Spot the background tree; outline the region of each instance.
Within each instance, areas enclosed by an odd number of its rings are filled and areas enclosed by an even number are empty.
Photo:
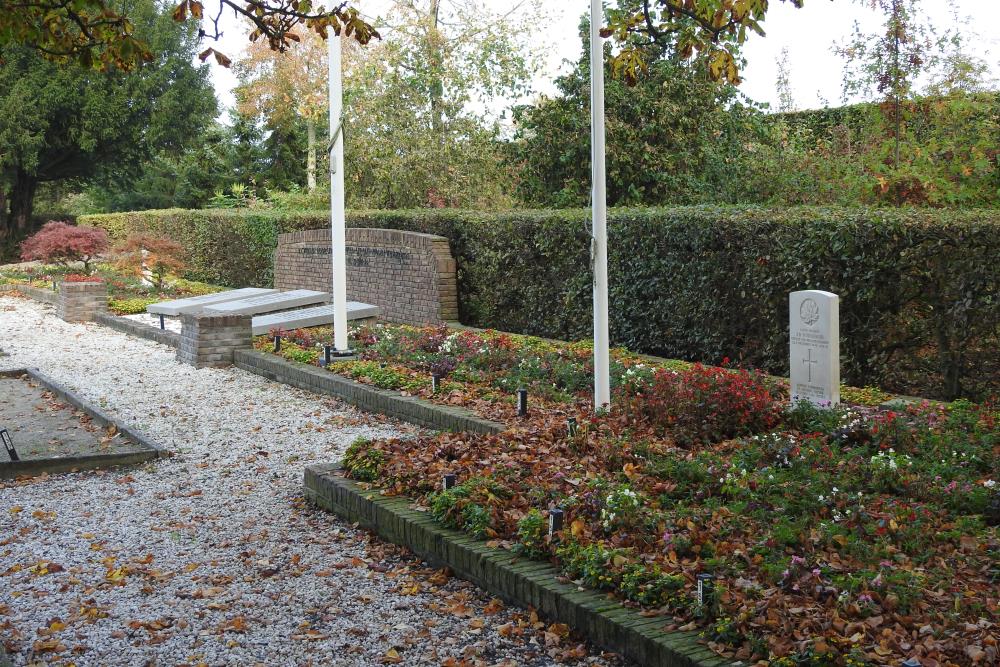
[[[131,9],[138,34],[147,37],[153,59],[129,75],[115,70],[101,72],[71,64],[57,65],[40,57],[37,52],[21,47],[0,48],[0,193],[0,238],[22,236],[30,230],[34,199],[41,183],[102,180],[115,183],[120,189],[136,176],[143,161],[158,151],[168,155],[180,155],[216,114],[216,101],[206,74],[190,64],[197,48],[197,36],[191,27],[177,24],[151,0],[138,0]]]
[[[429,206],[494,207],[510,205],[511,177],[501,151],[502,118],[496,107],[499,100],[510,100],[527,92],[537,56],[528,46],[539,17],[537,2],[522,2],[503,14],[494,14],[475,2],[438,0],[400,1],[395,4],[382,42],[368,46],[347,59],[345,78],[347,152],[345,165],[349,202],[353,206],[398,208]]]
[[[288,50],[281,52],[270,49],[266,43],[259,41],[251,44],[234,67],[241,84],[235,91],[238,112],[244,117],[261,121],[274,133],[291,134],[300,120],[305,124],[306,144],[306,185],[309,192],[315,191],[317,184],[317,129],[324,126],[328,107],[327,94],[327,45],[320,36],[312,32],[303,32],[299,39]]]
[[[902,126],[901,104],[914,90],[916,77],[926,69],[937,39],[933,29],[920,13],[919,0],[872,0],[872,4],[884,17],[883,31],[879,33],[865,33],[856,22],[853,37],[845,43],[836,45],[835,51],[845,58],[845,74],[843,88],[845,102],[856,94],[876,93],[883,96],[891,103],[894,129],[893,167],[899,169]]]
[[[776,84],[776,90],[778,94],[778,100],[777,111],[784,113],[790,112],[795,110],[795,103],[791,85],[791,80],[789,68],[789,52],[787,47],[783,47],[779,57]]]
[[[744,146],[763,130],[763,118],[757,109],[744,101],[733,85],[708,81],[701,63],[663,54],[658,48],[647,46],[648,51],[642,55],[648,71],[631,86],[619,78],[607,77],[605,98],[607,145],[608,199],[610,205],[655,205],[715,201],[740,201],[747,193],[745,175],[748,162]],[[517,167],[519,194],[531,206],[587,206],[590,195],[590,89],[589,22],[585,17],[580,24],[584,47],[572,71],[556,81],[560,95],[520,107],[515,111],[516,133],[510,152]],[[605,50],[605,66],[608,73],[615,67],[610,44]]]

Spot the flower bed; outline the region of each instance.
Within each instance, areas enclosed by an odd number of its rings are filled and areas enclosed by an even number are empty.
[[[384,387],[464,405],[512,425],[500,435],[441,434],[417,439],[354,443],[344,460],[349,477],[414,499],[442,522],[528,558],[550,560],[579,585],[610,592],[674,628],[699,628],[710,646],[724,656],[779,665],[892,665],[914,655],[929,664],[990,664],[996,662],[1000,606],[1000,542],[997,537],[1000,436],[997,404],[920,404],[897,412],[867,404],[821,409],[803,403],[789,408],[784,382],[751,372],[676,363],[657,365],[619,349],[613,354],[614,410],[597,416],[589,412],[590,347],[484,332],[366,326],[354,333],[362,361],[333,364],[332,370]],[[283,332],[283,356],[314,363],[326,338],[306,332]],[[524,385],[532,395],[529,417],[517,418],[511,391]],[[714,591],[698,603],[697,576],[713,575]],[[549,510],[563,510],[563,529],[548,535]],[[886,395],[871,389],[844,394],[878,404]],[[437,395],[430,394],[430,373],[447,374]],[[455,474],[457,485],[442,491],[443,476]],[[258,349],[271,349],[271,339],[260,337]]]

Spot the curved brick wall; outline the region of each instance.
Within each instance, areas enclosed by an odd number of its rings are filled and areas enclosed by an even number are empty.
[[[393,322],[418,325],[458,320],[456,265],[446,238],[432,235],[385,229],[348,228],[346,232],[347,248],[347,286],[349,299],[380,306],[382,319]],[[330,233],[329,228],[281,234],[275,254],[274,287],[281,290],[308,289],[330,292],[332,279]]]

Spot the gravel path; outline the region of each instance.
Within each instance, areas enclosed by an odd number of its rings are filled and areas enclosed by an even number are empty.
[[[156,439],[178,456],[137,469],[60,476],[0,486],[0,637],[12,651],[14,664],[139,665],[369,665],[392,664],[476,665],[543,665],[574,656],[589,664],[611,664],[615,661],[590,655],[558,626],[546,626],[521,611],[506,609],[474,586],[429,570],[399,550],[306,505],[300,496],[303,466],[335,459],[354,438],[414,433],[414,428],[363,414],[340,404],[236,370],[195,369],[175,363],[174,350],[93,325],[70,325],[57,319],[49,307],[22,299],[0,298],[1,368],[35,366]]]
[[[160,328],[160,323],[159,316],[147,313],[138,313],[140,314],[126,315],[122,317],[156,328]],[[182,324],[180,318],[172,317],[164,317],[164,326],[165,330],[177,333],[181,333]]]

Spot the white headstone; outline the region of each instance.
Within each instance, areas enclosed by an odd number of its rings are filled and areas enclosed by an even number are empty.
[[[829,292],[814,290],[807,290],[790,293],[790,393],[792,401],[807,400],[819,406],[834,406],[840,403],[839,300],[838,295]]]

